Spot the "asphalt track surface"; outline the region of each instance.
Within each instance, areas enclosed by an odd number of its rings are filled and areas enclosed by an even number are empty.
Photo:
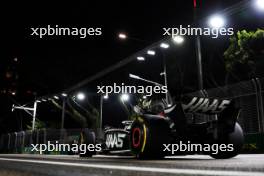
[[[138,160],[132,157],[118,156],[109,156],[99,155],[92,158],[79,158],[78,156],[60,155],[39,155],[17,154],[0,154],[0,176],[4,175],[13,176],[54,176],[82,176],[86,175],[95,176],[107,175],[120,176],[128,175],[131,176],[152,176],[161,175],[165,176],[174,175],[210,175],[241,176],[264,176],[264,154],[244,155],[240,155],[232,159],[218,160],[212,159],[211,157],[203,155],[192,155],[184,156],[168,157],[162,160]]]

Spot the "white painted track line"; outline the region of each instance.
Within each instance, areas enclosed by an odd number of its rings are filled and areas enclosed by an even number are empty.
[[[28,163],[43,164],[56,165],[63,166],[82,167],[98,169],[102,169],[119,170],[126,171],[145,172],[164,173],[175,174],[196,175],[206,175],[204,176],[213,175],[218,176],[222,175],[229,176],[247,176],[251,175],[258,176],[264,176],[264,173],[260,172],[237,171],[217,170],[208,170],[188,169],[183,169],[163,168],[144,167],[130,166],[113,165],[103,164],[98,164],[78,163],[65,162],[53,161],[38,160],[26,159],[18,159],[4,158],[0,158],[1,161],[19,162]]]

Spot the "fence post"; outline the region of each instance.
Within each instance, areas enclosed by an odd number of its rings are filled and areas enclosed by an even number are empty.
[[[17,153],[17,132],[14,132],[15,136],[15,144],[14,142],[15,153]]]
[[[39,129],[37,129],[36,132],[36,144],[39,144]]]
[[[10,140],[11,136],[9,132],[8,135],[8,147],[7,148],[9,153],[10,146],[10,142],[11,138]]]
[[[253,84],[255,89],[256,97],[256,103],[257,113],[258,119],[257,117],[258,121],[257,124],[258,122],[258,132],[261,133],[261,130],[262,132],[260,117],[261,119],[260,110],[259,104],[260,106],[259,99],[259,94],[258,87],[256,79],[252,79]]]
[[[43,131],[43,143],[46,144],[47,143],[46,139],[47,131],[46,133],[46,128],[44,128]]]
[[[262,88],[261,83],[259,79],[260,78],[256,78],[256,82],[258,86],[259,90],[259,97],[258,95],[259,103],[260,118],[260,122],[259,123],[261,124],[262,130],[261,132],[264,132],[264,116],[263,105],[262,92]]]
[[[22,153],[24,152],[25,144],[25,131],[22,131],[22,150],[23,148]]]

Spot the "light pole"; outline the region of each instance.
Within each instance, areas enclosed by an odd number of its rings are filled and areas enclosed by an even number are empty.
[[[103,105],[104,99],[108,99],[108,95],[101,95],[100,98],[100,120],[99,129],[103,130],[102,129],[103,125]]]
[[[62,109],[61,124],[61,129],[65,128],[64,127],[65,115],[65,109],[67,97],[68,95],[65,93],[63,93],[61,94],[62,98]],[[59,97],[58,96],[54,96],[55,99],[59,99]]]
[[[165,85],[163,85],[162,84],[146,79],[145,79],[133,74],[129,74],[129,77],[135,79],[150,83],[161,87]],[[123,94],[124,98],[123,99],[126,99],[126,95],[128,94]],[[122,99],[122,97],[120,98]]]
[[[167,74],[167,69],[165,56],[164,55],[162,51],[163,61],[163,74],[162,72],[161,76],[164,76],[164,83],[167,89],[168,90]],[[165,95],[167,105],[170,104],[168,95],[168,91],[167,91]]]
[[[198,35],[196,35],[195,40],[195,45],[196,59],[197,63],[198,77],[198,84],[199,90],[203,90],[203,77],[202,66],[202,62],[201,45],[200,36]],[[195,0],[193,2],[194,16],[194,20],[196,23],[197,15],[197,1]]]
[[[20,106],[16,106],[13,104],[12,108],[12,112],[16,109],[21,109],[25,111],[32,116],[33,120],[32,118],[32,131],[34,131],[35,127],[36,114],[37,108],[37,103],[40,101],[36,100],[35,99],[33,108],[29,107],[24,106],[26,105]],[[32,113],[28,111],[32,111],[34,113]]]
[[[133,74],[129,74],[129,77],[135,79],[143,81],[149,83],[153,84],[157,86],[163,87],[164,85],[161,84],[150,80],[146,79],[143,78]],[[171,98],[170,93],[169,95],[168,89],[166,95],[167,100],[166,102],[168,107],[170,107],[172,104],[172,102],[170,98]],[[166,73],[164,73],[164,72],[160,74],[162,75]],[[145,96],[145,98],[143,97],[145,100],[146,98]],[[166,83],[167,85],[167,82]]]
[[[66,97],[63,97],[62,100],[62,111],[61,124],[61,129],[64,129],[64,125],[65,113]]]
[[[203,90],[204,89],[203,80],[203,74],[202,61],[201,44],[201,40],[199,35],[196,35],[195,38],[195,43],[196,59],[197,63],[198,77],[198,84],[199,90]],[[217,29],[222,27],[225,25],[225,21],[223,17],[219,15],[213,15],[209,20],[209,24],[212,28],[216,28]],[[194,0],[193,3],[194,15],[194,19],[195,23],[197,20],[197,16],[198,10],[197,6],[200,6],[197,4],[197,0]]]
[[[166,59],[164,55],[164,52],[162,52],[163,62],[163,73],[159,74],[162,76],[164,76],[164,83],[168,90],[168,88],[167,73],[167,68]],[[169,48],[169,44],[165,43],[161,43],[160,46],[162,49],[167,49]],[[168,91],[167,91],[165,95],[166,97],[166,102],[168,106],[170,104],[169,100]],[[182,41],[183,43],[183,39],[182,37]]]

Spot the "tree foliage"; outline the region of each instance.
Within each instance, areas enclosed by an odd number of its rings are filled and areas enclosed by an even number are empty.
[[[256,64],[260,59],[264,60],[264,31],[263,29],[259,29],[256,31],[245,31],[247,30],[238,31],[236,35],[230,38],[230,45],[228,49],[224,52],[224,58],[226,70],[230,73],[231,72],[235,74],[238,77],[242,79],[248,79],[254,77],[255,77],[256,69]]]

